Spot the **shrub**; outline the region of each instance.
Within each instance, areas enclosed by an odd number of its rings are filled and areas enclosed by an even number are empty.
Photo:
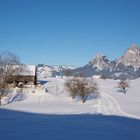
[[[71,78],[73,79],[69,79],[65,82],[65,86],[68,91],[70,94],[70,95],[72,98],[73,100],[76,96],[77,92],[77,86],[76,88],[77,84],[76,86],[77,80],[76,78]]]
[[[121,80],[118,84],[118,88],[120,88],[123,93],[126,94],[126,88],[129,87],[129,83],[125,80]]]
[[[99,91],[97,83],[93,80],[86,78],[71,78],[73,79],[69,79],[65,82],[65,86],[68,91],[70,94],[70,95],[73,99],[77,97],[81,97],[79,98],[81,99],[83,103],[85,103],[88,97],[88,96],[93,95],[95,95],[96,98],[99,94],[99,92],[97,91]]]

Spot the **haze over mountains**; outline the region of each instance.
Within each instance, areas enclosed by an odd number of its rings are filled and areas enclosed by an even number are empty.
[[[140,77],[140,48],[135,44],[134,44],[129,48],[125,51],[125,53],[119,58],[114,59],[116,60],[111,61],[105,56],[101,54],[97,54],[96,57],[87,64],[85,66],[76,68],[71,66],[58,66],[56,67],[44,65],[39,65],[39,68],[38,68],[40,76],[48,77],[59,76],[63,76],[65,70],[69,70],[70,71],[70,75],[81,76],[91,77],[95,75],[99,75],[105,78],[122,79],[134,79]]]

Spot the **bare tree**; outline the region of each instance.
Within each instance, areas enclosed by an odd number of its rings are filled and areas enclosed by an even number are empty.
[[[7,51],[8,52],[4,52],[0,54],[0,107],[1,105],[1,101],[4,96],[6,96],[7,92],[8,94],[9,89],[8,82],[12,81],[13,82],[17,80],[15,80],[18,76],[18,74],[17,73],[22,70],[21,66],[22,66],[20,62],[19,57],[12,53]]]
[[[118,88],[120,88],[123,93],[126,94],[126,90],[127,92],[126,88],[129,87],[129,83],[125,80],[121,80],[118,84]]]
[[[93,95],[95,95],[97,97],[99,94],[98,90],[99,92],[98,86],[96,82],[90,79],[90,80],[86,78],[71,78],[73,79],[69,79],[65,82],[65,86],[66,88],[70,94],[70,95],[73,99],[77,97],[80,97],[83,103],[85,103],[88,97],[88,96]]]
[[[99,88],[97,82],[96,83],[93,79],[91,80],[92,79],[88,80],[88,88],[87,86],[88,92],[93,93],[95,97],[99,96]]]
[[[71,79],[67,79],[66,83],[65,81],[65,86],[68,91],[70,94],[70,95],[72,98],[73,100],[77,95],[77,83],[78,79],[77,78],[73,78]]]

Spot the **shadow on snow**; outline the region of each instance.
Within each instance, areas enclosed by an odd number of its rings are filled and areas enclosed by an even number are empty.
[[[128,139],[126,140],[139,139],[140,137],[140,120],[135,119],[116,116],[91,115],[87,114],[83,115],[49,115],[37,114],[21,112],[13,111],[4,109],[0,109],[0,138],[3,140],[7,140],[11,139],[18,140],[23,140],[27,139],[34,140],[43,140],[41,139],[48,140],[78,140],[76,139],[85,140],[123,140]]]

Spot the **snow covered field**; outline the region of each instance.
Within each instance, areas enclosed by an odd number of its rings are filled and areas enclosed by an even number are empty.
[[[62,139],[81,139],[92,140],[93,138],[97,139],[133,139],[140,139],[140,134],[139,132],[140,128],[140,89],[139,82],[140,84],[140,79],[137,79],[130,82],[130,88],[128,88],[127,94],[123,94],[116,88],[118,81],[112,80],[106,80],[96,79],[97,82],[100,89],[100,97],[96,99],[90,97],[84,105],[80,100],[73,100],[69,95],[64,87],[65,78],[49,78],[47,83],[43,86],[49,91],[47,92],[42,92],[38,90],[36,92],[24,93],[23,100],[13,102],[4,106],[0,107],[0,133],[2,140],[11,138],[16,139]]]
[[[34,93],[24,93],[24,100],[11,103],[6,105],[0,108],[3,108],[21,111],[36,113],[51,114],[86,114],[84,113],[93,114],[115,115],[124,116],[138,118],[140,118],[140,95],[139,93],[140,89],[139,85],[140,81],[140,79],[137,79],[130,82],[130,88],[128,88],[127,94],[123,94],[122,92],[118,91],[117,85],[118,81],[112,80],[106,80],[98,79],[96,80],[98,84],[100,91],[100,97],[96,99],[92,98],[88,99],[84,105],[80,100],[72,100],[68,93],[64,87],[65,78],[49,78],[47,83],[43,86],[49,91],[47,92],[41,92],[41,90],[38,90]]]
[[[116,104],[123,114],[121,114],[127,116],[131,117],[140,118],[140,79],[133,80],[129,81],[129,83],[130,87],[128,89],[127,87],[127,92],[128,93],[124,94],[118,90],[117,85],[118,81],[116,80],[100,80],[102,79],[98,80],[98,82],[100,86],[100,90],[104,92],[108,96],[113,99],[115,103],[116,101]]]

